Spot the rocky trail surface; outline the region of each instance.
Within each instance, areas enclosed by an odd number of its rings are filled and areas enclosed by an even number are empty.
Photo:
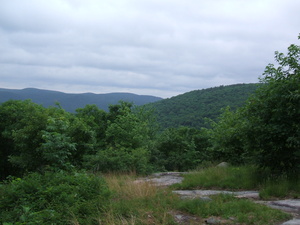
[[[172,192],[179,195],[182,199],[187,198],[200,198],[206,201],[210,201],[209,196],[222,193],[235,195],[238,198],[245,198],[250,199],[259,204],[263,204],[273,208],[278,209],[293,215],[293,219],[285,222],[281,225],[300,225],[300,199],[290,199],[271,201],[264,201],[260,200],[258,191],[236,191],[204,190],[176,190]],[[166,172],[164,173],[156,173],[148,177],[136,180],[136,182],[149,182],[156,186],[165,187],[172,185],[172,184],[181,183],[184,179],[182,175],[186,173],[174,172]],[[192,215],[182,214],[182,212],[171,212],[176,220],[180,224],[187,224],[196,223],[202,221],[201,219],[197,217]],[[207,224],[226,224],[226,221],[223,221],[217,218],[212,217],[204,221]]]

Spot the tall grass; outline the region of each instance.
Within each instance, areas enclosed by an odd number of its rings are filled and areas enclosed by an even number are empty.
[[[168,190],[159,188],[147,182],[137,182],[134,175],[125,175],[107,174],[105,178],[110,190],[113,192],[113,197],[110,204],[105,213],[101,215],[100,222],[99,224],[115,225],[132,224],[174,224],[174,219],[170,213],[172,209],[172,205],[179,201],[178,197],[174,195]]]
[[[173,187],[179,189],[201,189],[205,188],[222,189],[228,189],[232,190],[243,189],[256,189],[259,187],[256,176],[255,168],[251,166],[245,166],[241,167],[230,167],[226,168],[220,167],[212,167],[208,168],[195,172],[184,175],[184,179],[182,183],[174,185]]]
[[[266,180],[262,186],[260,190],[260,197],[263,199],[284,198],[299,198],[300,196],[300,181],[298,180],[294,180],[288,179],[285,175],[280,177]]]
[[[229,167],[225,168],[217,167],[213,167],[207,168],[184,175],[184,179],[182,183],[171,186],[176,189],[216,189],[239,190],[259,190],[261,198],[266,199],[292,197],[296,198],[300,197],[300,181],[296,179],[291,180],[286,176],[282,175],[281,177],[273,177],[266,171],[259,170],[253,166],[243,166],[239,167]]]

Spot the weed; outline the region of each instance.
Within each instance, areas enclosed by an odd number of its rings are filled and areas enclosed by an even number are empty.
[[[295,198],[299,198],[300,196],[300,182],[297,180],[292,180],[286,179],[288,178],[283,176],[275,179],[270,179],[265,182],[260,191],[260,197],[263,199],[284,198],[287,197]]]
[[[226,219],[233,219],[233,223],[254,224],[275,224],[280,221],[283,221],[291,217],[291,216],[278,210],[272,209],[266,206],[257,204],[245,199],[238,199],[231,195],[226,195],[223,194],[219,195],[211,196],[212,201],[204,201],[200,199],[186,200],[179,202],[177,206],[178,209],[200,216],[205,218],[213,216],[220,217]]]
[[[197,172],[191,173],[184,175],[184,179],[182,183],[174,185],[173,187],[179,189],[198,189],[205,188],[228,189],[233,189],[231,190],[240,189],[254,189],[258,188],[255,175],[254,171],[255,171],[253,167],[249,166],[245,166],[243,167],[230,167],[226,168],[216,167],[212,167],[201,170]]]

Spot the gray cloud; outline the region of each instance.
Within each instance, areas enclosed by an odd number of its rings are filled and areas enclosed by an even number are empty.
[[[77,0],[56,0],[50,1],[42,0],[0,0],[0,86],[6,88],[18,88],[33,87],[72,92],[130,92],[168,97],[192,90],[230,84],[257,82],[266,65],[273,62],[274,50],[284,51],[292,43],[296,43],[300,25],[299,7],[299,0],[256,0],[252,1],[230,0],[217,0],[213,1],[191,0],[186,1],[172,0],[147,0],[143,1],[129,0],[100,1],[94,0],[81,1]]]

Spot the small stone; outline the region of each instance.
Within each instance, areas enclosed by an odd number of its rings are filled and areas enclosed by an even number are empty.
[[[205,219],[206,224],[220,224],[220,220],[215,219],[215,218],[212,217],[210,218],[206,220]]]
[[[225,162],[223,162],[219,164],[216,166],[219,167],[225,168],[229,166],[229,163]]]

